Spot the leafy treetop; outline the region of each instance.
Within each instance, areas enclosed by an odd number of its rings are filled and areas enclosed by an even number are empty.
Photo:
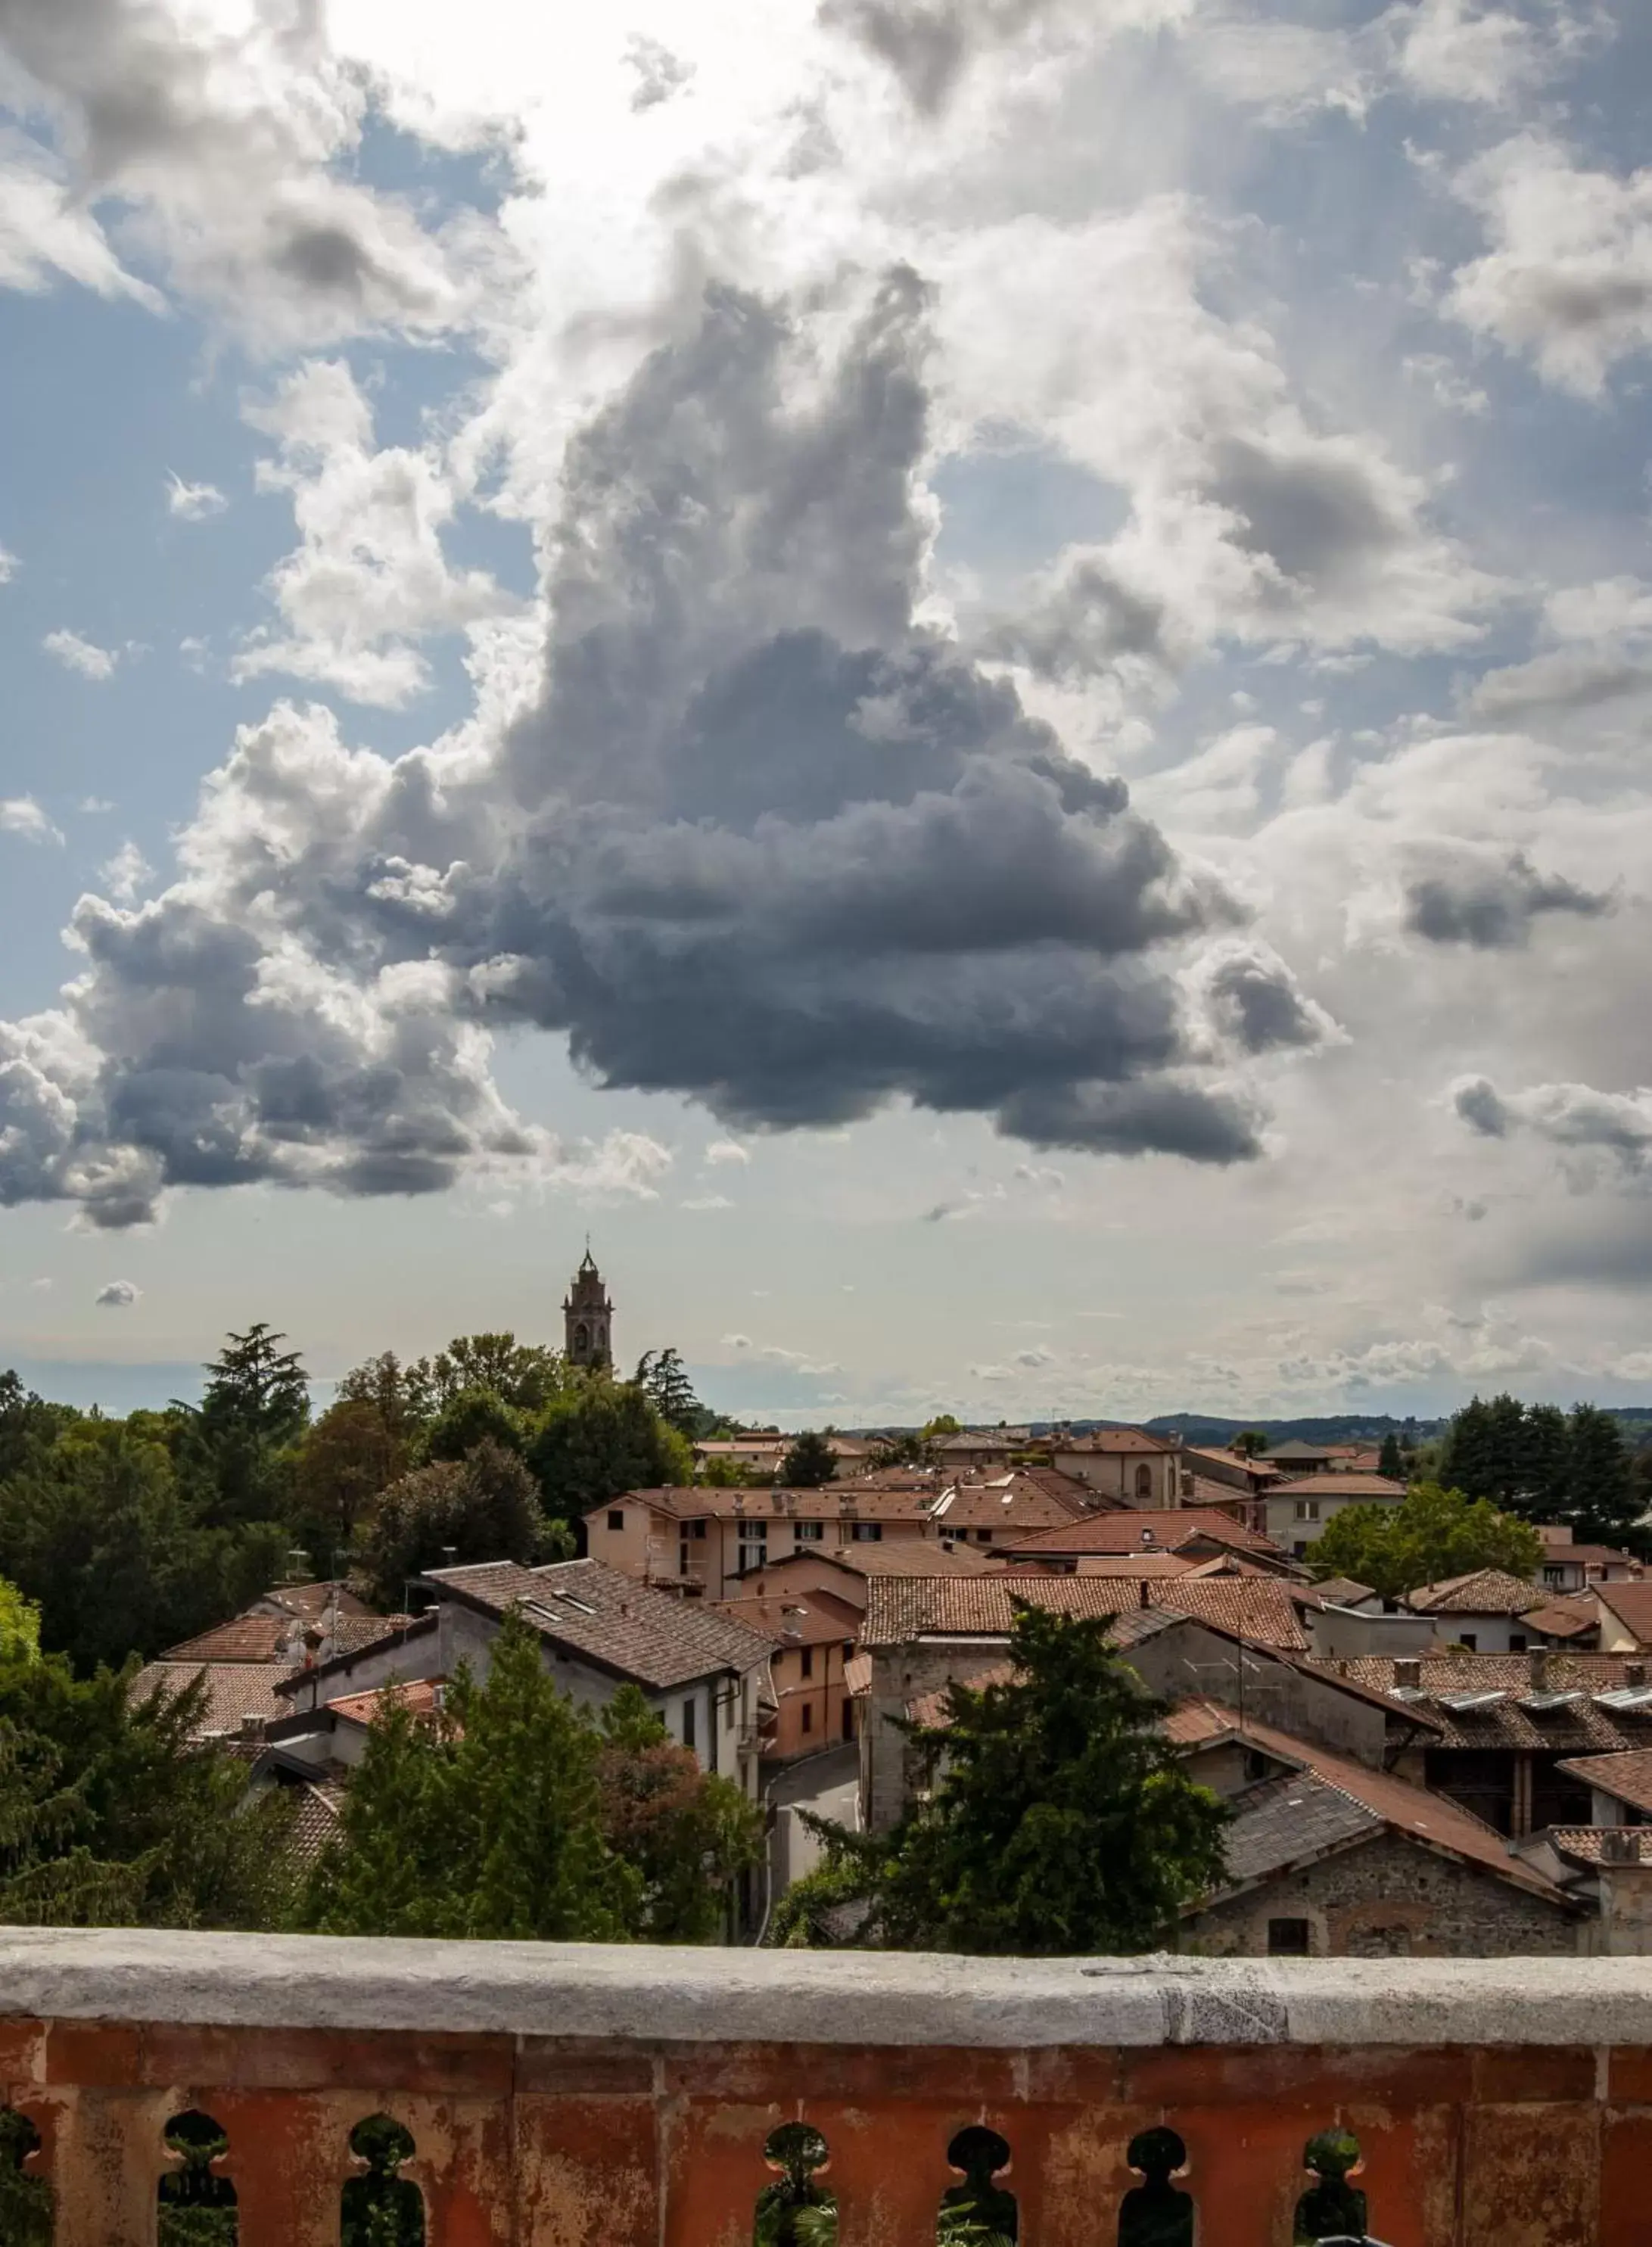
[[[1415,1485],[1397,1505],[1345,1506],[1307,1550],[1307,1561],[1316,1579],[1346,1575],[1392,1600],[1421,1586],[1491,1567],[1525,1579],[1534,1579],[1542,1560],[1542,1542],[1533,1526],[1460,1491],[1430,1482]]]

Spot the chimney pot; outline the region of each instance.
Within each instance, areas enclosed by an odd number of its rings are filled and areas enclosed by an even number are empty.
[[[1614,1864],[1637,1863],[1641,1861],[1641,1835],[1638,1828],[1620,1826],[1602,1828],[1601,1841],[1601,1862]]]
[[[1623,1675],[1624,1683],[1627,1687],[1642,1688],[1647,1684],[1647,1663],[1643,1661],[1637,1660],[1626,1662]]]
[[[1394,1668],[1394,1684],[1396,1688],[1421,1689],[1421,1659],[1416,1656],[1396,1657]]]
[[[1535,1691],[1547,1690],[1549,1678],[1549,1661],[1548,1649],[1545,1647],[1533,1647],[1528,1653],[1528,1670],[1531,1689]]]

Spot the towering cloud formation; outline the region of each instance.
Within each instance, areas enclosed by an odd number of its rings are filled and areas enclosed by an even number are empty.
[[[1225,937],[1239,913],[1212,881],[1194,877],[1112,781],[1073,761],[1053,732],[914,614],[925,532],[912,492],[925,426],[924,290],[900,269],[802,323],[749,295],[713,288],[696,324],[655,353],[571,447],[546,583],[550,619],[543,693],[492,740],[388,761],[346,749],[324,714],[278,710],[208,782],[172,890],[133,910],[85,898],[73,924],[88,966],[58,1012],[0,1030],[0,1198],[67,1197],[106,1226],[147,1217],[163,1187],[270,1179],[355,1193],[432,1190],[478,1164],[569,1164],[568,1151],[511,1114],[488,1076],[488,1025],[522,1021],[568,1035],[575,1055],[604,1083],[682,1090],[732,1122],[784,1127],[863,1116],[892,1097],[984,1114],[1032,1141],[1231,1161],[1259,1151],[1253,1107],[1226,1080],[1231,1063],[1271,1048],[1314,1044],[1328,1026],[1273,953]]]

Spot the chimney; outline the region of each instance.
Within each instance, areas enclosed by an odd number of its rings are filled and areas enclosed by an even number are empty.
[[[1633,1864],[1641,1862],[1641,1834],[1638,1828],[1622,1826],[1601,1827],[1600,1843],[1601,1861],[1603,1865]]]
[[[1634,1660],[1625,1662],[1623,1671],[1623,1684],[1626,1688],[1643,1689],[1647,1683],[1647,1665],[1644,1661]]]
[[[1194,1496],[1194,1477],[1191,1471],[1183,1470],[1180,1474],[1180,1493],[1184,1501],[1190,1501]]]
[[[1146,1577],[1138,1578],[1138,1606],[1144,1608],[1150,1605],[1149,1595],[1149,1581]]]
[[[1421,1690],[1421,1659],[1416,1656],[1403,1656],[1395,1659],[1393,1683],[1396,1689]]]
[[[1535,1692],[1544,1692],[1549,1689],[1549,1655],[1546,1647],[1533,1647],[1528,1653],[1528,1669],[1530,1690]]]

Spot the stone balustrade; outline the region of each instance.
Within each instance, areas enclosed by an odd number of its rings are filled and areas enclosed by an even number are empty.
[[[401,2194],[433,2247],[747,2247],[765,2193],[773,2247],[932,2247],[941,2208],[979,2216],[948,2237],[1077,2247],[1283,2247],[1305,2229],[1322,2237],[1348,2209],[1392,2247],[1622,2247],[1652,2236],[1652,1960],[988,1962],[952,1957],[0,1929],[0,2095],[12,2166],[0,2179],[0,2243],[54,2236],[58,2247],[152,2247],[166,2180],[191,2162],[177,2117],[209,2116],[220,2152],[193,2156],[243,2247],[337,2247],[346,2190],[365,2175]],[[386,2178],[370,2162],[369,2118],[387,2116],[405,2159]],[[1318,2139],[1319,2175],[1304,2172],[1304,2147]]]

